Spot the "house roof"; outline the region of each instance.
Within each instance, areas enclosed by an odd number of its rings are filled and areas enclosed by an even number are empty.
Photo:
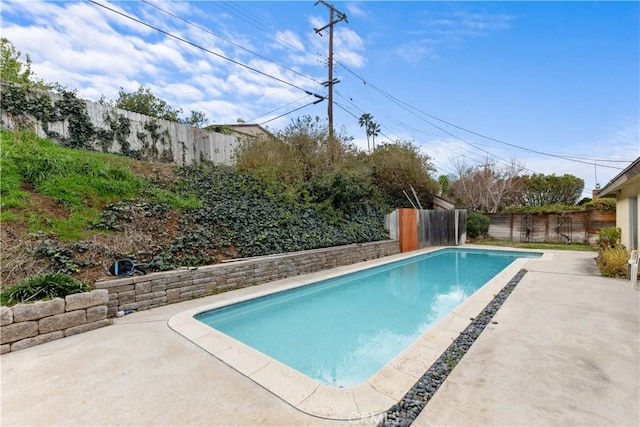
[[[452,202],[436,195],[433,195],[433,200],[435,207],[445,210],[455,209],[455,204]]]
[[[615,192],[621,188],[624,184],[633,179],[640,176],[640,157],[639,157],[633,162],[619,174],[616,176],[602,188],[599,190],[598,195],[600,197],[613,196]]]
[[[258,124],[242,123],[236,124],[219,124],[207,126],[205,129],[212,131],[218,131],[221,129],[226,129],[234,133],[239,134],[244,136],[255,137],[261,135],[271,136],[270,132]]]

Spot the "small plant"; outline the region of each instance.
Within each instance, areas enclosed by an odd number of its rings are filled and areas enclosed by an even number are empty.
[[[48,238],[47,240],[42,241],[36,250],[37,255],[47,258],[51,263],[56,272],[56,273],[69,274],[77,273],[79,270],[79,266],[73,261],[74,253],[72,249],[68,247],[59,247],[55,245]]]
[[[597,243],[599,247],[604,249],[609,248],[613,248],[619,245],[621,237],[621,229],[618,227],[606,227],[599,230],[597,234],[598,236]]]
[[[13,286],[7,288],[0,292],[0,300],[2,305],[11,305],[38,300],[55,298],[77,293],[86,292],[91,290],[91,286],[66,274],[57,273],[35,276],[24,280]]]
[[[488,234],[490,223],[490,218],[486,216],[476,212],[472,211],[468,211],[467,216],[467,233],[469,237],[474,239],[480,237],[486,236]]]
[[[626,248],[622,246],[617,246],[615,247],[608,247],[601,250],[599,255],[596,259],[597,264],[602,276],[609,277],[626,277],[629,257],[630,255]]]

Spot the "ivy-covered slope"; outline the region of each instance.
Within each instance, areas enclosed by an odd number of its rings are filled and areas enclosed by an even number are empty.
[[[262,182],[248,174],[226,166],[186,166],[178,171],[183,180],[184,196],[196,196],[204,205],[183,217],[181,235],[172,248],[174,253],[188,252],[190,247],[217,249],[235,247],[241,256],[255,256],[388,239],[383,227],[384,214],[381,207],[366,199],[353,202],[347,211],[320,203],[307,201],[301,196],[292,196],[286,187],[274,183]]]
[[[106,276],[108,267],[118,258],[131,257],[143,262],[155,257],[160,269],[210,264],[226,258],[253,256],[388,239],[383,227],[383,210],[366,186],[339,172],[326,173],[298,188],[260,179],[249,171],[241,172],[233,167],[204,164],[180,168],[164,164],[147,163],[120,156],[62,147],[32,134],[3,131],[0,150],[2,156],[0,190],[2,198],[1,237],[2,288],[37,274],[65,272],[87,282]]]

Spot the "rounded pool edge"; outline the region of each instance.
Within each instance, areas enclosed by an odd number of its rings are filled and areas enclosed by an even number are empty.
[[[353,387],[338,388],[327,386],[240,342],[195,319],[196,315],[203,312],[313,283],[329,278],[443,249],[439,247],[411,252],[301,276],[286,279],[206,297],[212,302],[179,313],[168,319],[168,326],[173,330],[243,375],[300,411],[316,417],[339,420],[353,420],[371,417],[384,412],[402,398],[447,348],[508,282],[519,271],[530,261],[546,261],[553,257],[552,253],[536,250],[516,250],[520,252],[535,252],[543,254],[541,258],[518,258],[480,288],[439,322],[363,383]],[[473,247],[480,249],[515,251],[508,248]]]

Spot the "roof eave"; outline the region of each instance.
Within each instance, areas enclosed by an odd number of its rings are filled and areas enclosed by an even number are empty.
[[[615,192],[621,188],[625,183],[640,173],[640,157],[639,157],[633,162],[619,174],[616,176],[602,188],[598,192],[598,196],[601,197],[615,196]]]

